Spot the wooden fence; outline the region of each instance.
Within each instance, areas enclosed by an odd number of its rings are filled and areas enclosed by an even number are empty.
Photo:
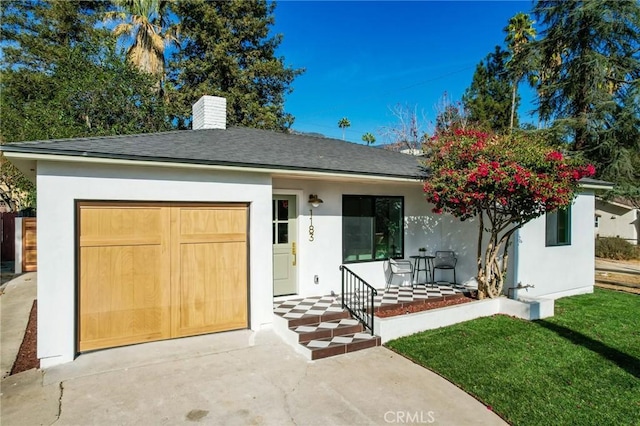
[[[31,272],[37,270],[37,240],[36,217],[24,217],[22,221],[22,272]]]
[[[9,261],[15,261],[15,218],[18,214],[14,212],[4,212],[0,214],[0,220],[1,224],[0,229],[0,259],[2,262]]]

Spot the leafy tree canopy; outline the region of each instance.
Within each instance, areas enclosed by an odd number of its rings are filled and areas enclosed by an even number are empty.
[[[512,135],[497,135],[476,130],[459,128],[434,136],[425,146],[430,155],[426,163],[430,175],[423,185],[427,201],[434,204],[434,213],[446,212],[462,220],[477,217],[479,221],[478,252],[479,297],[496,297],[501,294],[507,263],[507,249],[514,232],[532,219],[570,204],[574,198],[580,179],[595,174],[593,165],[584,165],[579,159],[567,157],[534,134],[516,133]]]
[[[538,112],[544,120],[554,120],[553,126],[564,132],[573,149],[580,151],[598,166],[599,173],[598,177],[611,180],[619,184],[617,191],[640,202],[640,141],[640,97],[640,3],[634,0],[605,1],[597,0],[579,1],[537,1],[534,12],[543,28],[542,37],[535,45],[539,57],[538,70]]]
[[[124,60],[116,50],[115,40],[106,29],[97,29],[98,13],[102,9],[103,3],[71,1],[46,2],[42,1],[9,2],[4,9],[1,27],[3,38],[2,49],[6,57],[0,69],[2,98],[0,105],[0,139],[2,143],[18,141],[151,132],[168,129],[171,125],[166,119],[165,107],[154,91],[154,82],[150,76],[141,74]],[[3,158],[2,168],[6,191],[1,190],[3,198],[14,198],[14,206],[30,204],[24,199],[16,200],[17,194],[24,194],[23,198],[34,199],[27,194],[35,189],[11,164]]]
[[[463,99],[464,106],[469,115],[469,120],[473,123],[489,130],[500,133],[507,131],[510,126],[510,118],[512,95],[512,83],[508,73],[506,63],[509,57],[509,53],[496,45],[495,51],[489,54],[476,68],[471,85],[465,92]],[[516,110],[521,98],[516,95]],[[517,127],[518,120],[516,115],[514,121]]]
[[[372,133],[368,132],[362,135],[362,140],[368,145],[375,143],[376,139],[374,135]]]
[[[284,63],[284,58],[276,57],[275,52],[282,39],[281,35],[270,36],[269,32],[274,20],[275,2],[259,1],[228,1],[180,0],[171,6],[180,22],[182,48],[174,56],[170,64],[168,83],[170,93],[172,113],[182,128],[190,123],[191,105],[204,94],[226,97],[227,101],[227,124],[278,130],[285,130],[291,126],[294,117],[284,111],[284,96],[292,91],[290,84],[304,70],[287,67]]]

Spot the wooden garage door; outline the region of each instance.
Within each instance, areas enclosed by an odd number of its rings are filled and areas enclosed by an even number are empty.
[[[149,341],[243,328],[247,328],[247,209],[245,205],[112,204],[97,203],[84,203],[79,205],[79,350],[83,351]]]

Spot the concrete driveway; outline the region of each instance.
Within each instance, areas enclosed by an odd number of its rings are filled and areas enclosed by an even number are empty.
[[[310,363],[281,340],[269,329],[257,333],[246,330],[143,344],[84,354],[71,363],[51,368],[45,371],[32,370],[2,379],[1,425],[107,425],[169,425],[187,423],[231,425],[325,425],[390,424],[505,425],[501,419],[473,398],[437,375],[382,347],[356,352]]]

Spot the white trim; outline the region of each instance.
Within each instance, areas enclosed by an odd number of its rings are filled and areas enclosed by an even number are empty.
[[[531,321],[554,316],[554,300],[546,297],[541,297],[518,300],[514,300],[503,297],[479,300],[441,308],[403,315],[384,318],[374,317],[375,321],[374,329],[381,338],[383,344],[391,340],[427,330],[444,327],[479,318],[502,314]]]
[[[420,179],[393,177],[374,175],[368,175],[327,172],[310,171],[302,170],[290,170],[265,167],[250,167],[219,165],[213,165],[189,163],[182,163],[166,161],[154,161],[132,160],[117,159],[93,157],[84,157],[64,155],[42,154],[11,152],[2,151],[7,158],[42,161],[86,163],[117,165],[162,167],[194,169],[198,169],[247,172],[262,173],[268,173],[290,177],[294,177],[299,176],[303,177],[338,178],[357,180],[363,180],[422,183]]]
[[[589,189],[593,190],[606,191],[611,190],[615,187],[614,186],[613,184],[592,184],[586,183],[580,184],[579,182],[579,187],[582,189]]]

